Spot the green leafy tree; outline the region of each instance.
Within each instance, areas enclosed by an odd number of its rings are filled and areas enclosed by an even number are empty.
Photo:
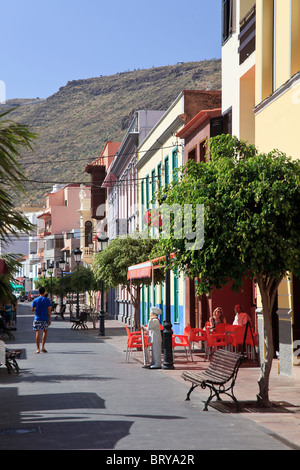
[[[145,285],[151,285],[152,278],[133,279],[131,284],[127,277],[128,267],[150,260],[151,253],[154,247],[157,243],[157,240],[149,238],[142,238],[135,234],[130,235],[132,236],[122,237],[112,240],[106,249],[100,252],[95,255],[93,264],[95,279],[99,282],[103,280],[106,292],[111,288],[115,288],[121,286],[130,292],[130,284],[134,291],[132,297],[135,315],[135,327],[139,329],[140,286]],[[164,275],[162,269],[154,269],[154,282],[157,283],[164,281]]]
[[[275,150],[267,154],[257,152],[255,148],[234,137],[224,135],[211,139],[209,147],[210,159],[205,163],[188,162],[181,172],[181,177],[176,180],[166,189],[164,204],[171,206],[177,203],[181,208],[186,204],[192,204],[194,209],[198,203],[204,206],[204,236],[202,249],[196,250],[186,250],[187,242],[183,236],[183,232],[176,233],[174,219],[171,219],[171,234],[169,238],[161,238],[155,254],[176,253],[175,257],[170,260],[170,267],[179,269],[191,278],[199,277],[198,294],[207,293],[214,287],[221,288],[228,283],[229,279],[233,282],[233,290],[241,287],[244,276],[250,276],[255,279],[261,293],[264,321],[264,336],[266,355],[261,365],[258,400],[262,406],[269,406],[269,377],[274,353],[272,333],[272,311],[279,284],[288,273],[300,274],[300,195],[299,191],[300,175],[300,162],[292,160],[282,153]],[[197,230],[197,221],[193,213],[193,229]]]
[[[78,265],[73,272],[69,275],[71,284],[72,292],[86,292],[90,293],[97,289],[97,283],[95,279],[93,270],[89,267],[81,266],[83,265]]]
[[[40,287],[44,287],[46,292],[51,293],[53,294],[51,295],[60,295],[61,293],[61,288],[59,284],[60,279],[59,279],[54,276],[52,276],[52,282],[50,277],[43,277],[41,276],[35,283],[35,284],[38,290]]]

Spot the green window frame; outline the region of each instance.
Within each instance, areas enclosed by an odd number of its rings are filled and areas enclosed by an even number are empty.
[[[151,193],[152,199],[151,199],[153,207],[155,204],[155,185],[156,180],[155,169],[153,169],[151,173]]]
[[[149,175],[147,175],[146,178],[146,201],[145,199],[146,205],[146,209],[150,208],[149,207],[150,200],[149,185]]]
[[[145,196],[144,193],[144,180],[142,180],[141,185],[141,200],[142,212],[141,210],[142,214],[142,218],[141,222],[142,230],[144,227],[144,216],[143,218],[145,208],[144,207],[145,198],[143,197]]]
[[[165,173],[164,178],[166,187],[168,185],[170,181],[169,180],[169,157],[167,156],[164,161],[165,171]]]
[[[178,148],[176,147],[172,152],[172,176],[176,181],[177,179],[177,174],[173,172],[178,168]]]
[[[158,189],[161,189],[162,185],[162,165],[160,162],[157,167],[158,184]]]

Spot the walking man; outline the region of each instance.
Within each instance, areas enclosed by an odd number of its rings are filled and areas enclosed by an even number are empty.
[[[37,347],[36,354],[40,353],[40,343],[41,331],[43,331],[42,340],[42,344],[41,351],[46,353],[45,344],[46,343],[48,327],[51,323],[51,303],[49,298],[45,296],[45,288],[40,286],[39,291],[40,296],[33,300],[32,305],[31,311],[34,312],[35,310],[35,315],[33,323],[33,328],[36,332],[36,345]]]

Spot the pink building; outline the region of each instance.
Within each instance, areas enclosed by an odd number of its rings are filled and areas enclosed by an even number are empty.
[[[46,209],[37,217],[45,222],[39,233],[39,238],[43,240],[43,245],[39,250],[39,257],[41,261],[41,267],[47,269],[53,261],[55,268],[59,268],[59,261],[63,256],[65,260],[65,269],[70,272],[75,265],[74,258],[72,254],[73,249],[80,247],[80,223],[79,219],[80,199],[79,195],[83,188],[88,193],[90,193],[90,187],[77,184],[72,184],[62,187],[58,185],[54,186],[52,192],[46,195]]]

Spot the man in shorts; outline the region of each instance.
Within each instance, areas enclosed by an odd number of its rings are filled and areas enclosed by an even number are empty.
[[[46,343],[48,327],[51,323],[51,303],[48,297],[45,296],[45,288],[40,286],[39,291],[40,296],[33,300],[32,305],[32,309],[31,307],[32,312],[36,311],[33,323],[33,328],[36,332],[36,345],[37,347],[36,354],[40,353],[40,343],[41,331],[43,331],[42,340],[42,346],[41,351],[46,353],[45,344]]]

